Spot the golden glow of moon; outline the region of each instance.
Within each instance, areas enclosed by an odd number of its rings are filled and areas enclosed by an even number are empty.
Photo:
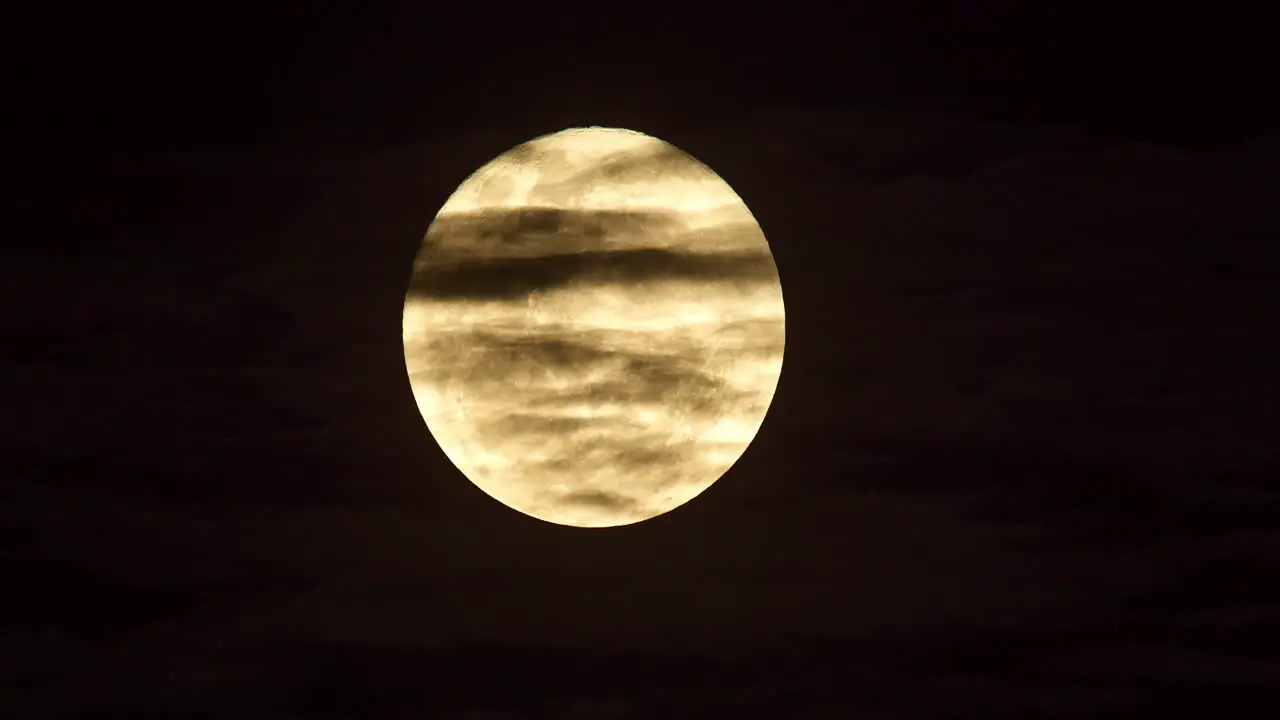
[[[415,399],[430,432],[453,464],[485,494],[527,515],[561,525],[603,527],[630,524],[668,512],[703,492],[737,461],[760,428],[775,391],[784,358],[784,306],[778,274],[762,230],[740,198],[711,169],[664,141],[630,130],[592,127],[570,129],[523,143],[486,164],[464,181],[441,209],[423,239],[402,314],[405,359]]]

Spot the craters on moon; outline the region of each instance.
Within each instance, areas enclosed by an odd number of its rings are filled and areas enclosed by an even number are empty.
[[[423,239],[403,309],[403,343],[411,385],[426,426],[454,465],[481,490],[509,507],[550,523],[587,527],[623,526],[668,512],[703,492],[735,463],[757,433],[775,392],[784,356],[784,308],[779,276],[762,230],[740,198],[712,170],[668,143],[627,129],[574,128],[532,140],[493,159],[464,181],[440,210]]]

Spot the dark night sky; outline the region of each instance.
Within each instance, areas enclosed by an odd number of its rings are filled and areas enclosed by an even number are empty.
[[[384,11],[271,5],[61,7],[14,23],[7,195],[19,212],[0,271],[3,422],[0,438],[0,567],[5,568],[0,713],[23,717],[1154,717],[1173,712],[1273,718],[1280,709],[1280,605],[1278,312],[1280,149],[1265,68],[1277,64],[1262,21],[1219,5],[1127,12],[1122,4],[900,2],[733,15],[673,6],[512,17],[494,6],[433,11],[418,3]],[[399,314],[420,237],[441,203],[471,170],[520,141],[576,124],[624,125],[673,142],[718,171],[753,209],[774,249],[787,303],[787,351],[780,389],[758,439],[724,480],[684,508],[634,527],[591,532],[542,524],[491,502],[457,473],[426,434],[404,377]]]
[[[872,103],[940,107],[1053,123],[1082,123],[1115,132],[1199,137],[1257,130],[1276,120],[1262,71],[1275,59],[1262,22],[1225,4],[1155,12],[1129,9],[1123,4],[989,2],[976,9],[967,4],[932,2],[793,4],[785,11],[724,16],[705,7],[593,10],[590,3],[568,3],[551,18],[534,9],[498,13],[479,4],[434,11],[418,2],[375,11],[353,6],[223,3],[160,8],[133,4],[60,12],[19,31],[17,74],[37,76],[28,119],[46,126],[75,126],[77,136],[226,143],[239,136],[278,137],[305,123],[325,123],[409,138],[459,123],[492,122],[516,105],[539,112],[685,105],[693,95],[713,98],[716,105],[803,103],[857,107]]]

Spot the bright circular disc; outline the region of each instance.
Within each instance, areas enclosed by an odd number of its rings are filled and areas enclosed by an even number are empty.
[[[784,306],[777,270],[762,230],[741,199],[712,170],[668,143],[627,129],[573,128],[527,142],[495,158],[466,179],[440,210],[423,239],[402,314],[405,359],[415,399],[430,432],[453,464],[481,490],[510,508],[562,526],[603,527],[630,524],[668,512],[703,492],[736,462],[759,430],[778,384],[784,349]]]

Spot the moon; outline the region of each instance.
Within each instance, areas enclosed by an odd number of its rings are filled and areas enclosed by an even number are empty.
[[[672,511],[705,491],[737,462],[761,427],[776,390],[783,363],[785,314],[779,274],[763,231],[741,198],[712,170],[675,146],[640,132],[614,128],[572,128],[523,143],[477,169],[444,203],[422,239],[403,308],[403,345],[410,386],[427,428],[449,460],[479,489],[506,506],[537,519],[565,526],[610,527],[639,522]]]

